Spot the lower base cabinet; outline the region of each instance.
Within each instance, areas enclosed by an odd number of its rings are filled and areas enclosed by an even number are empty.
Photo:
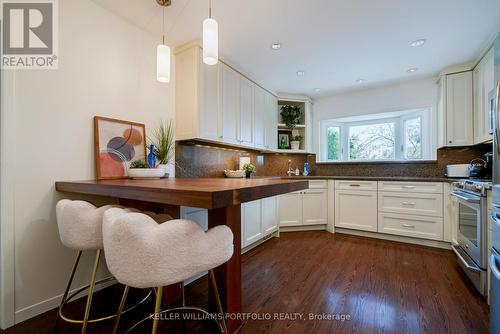
[[[378,232],[390,234],[436,240],[443,240],[443,218],[427,216],[415,216],[406,214],[384,213],[379,213],[378,222],[379,227]]]
[[[246,247],[277,231],[278,230],[277,209],[277,197],[275,196],[242,204],[242,216],[241,220],[242,228],[242,247]]]
[[[302,191],[285,194],[278,196],[278,206],[279,226],[290,227],[309,225],[326,225],[328,220],[328,195],[325,182],[318,185],[322,187],[324,183],[324,188],[312,188]]]
[[[377,192],[369,190],[335,190],[335,227],[377,232]]]

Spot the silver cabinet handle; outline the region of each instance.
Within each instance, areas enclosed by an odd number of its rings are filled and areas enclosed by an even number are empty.
[[[401,186],[405,189],[414,189],[415,187],[416,186],[406,185]]]
[[[402,202],[402,205],[413,206],[417,204],[415,202],[411,202],[406,201]]]
[[[402,224],[402,227],[409,228],[415,228],[415,225],[411,224]]]
[[[350,187],[359,187],[362,185],[358,184],[350,184]]]

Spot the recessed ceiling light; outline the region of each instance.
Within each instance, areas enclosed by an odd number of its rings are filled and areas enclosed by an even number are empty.
[[[366,82],[366,79],[359,78],[361,79],[357,79],[355,82],[359,84]]]
[[[406,71],[409,73],[413,73],[419,70],[418,68],[414,67],[412,68],[410,68]]]
[[[305,75],[305,71],[301,70],[300,70],[296,72],[297,76],[304,76]]]
[[[272,44],[271,43],[271,48],[274,50],[279,50],[281,47],[281,43],[277,42],[276,42]]]
[[[411,47],[416,47],[423,46],[426,42],[426,40],[424,39],[419,39],[412,41],[410,44]]]
[[[319,88],[314,88],[314,91],[318,93],[319,92],[322,90]]]

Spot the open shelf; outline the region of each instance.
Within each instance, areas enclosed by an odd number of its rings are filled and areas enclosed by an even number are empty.
[[[290,129],[283,123],[279,123],[278,122],[277,127],[280,129]],[[297,124],[295,128],[299,129],[304,128],[307,126],[304,124]]]

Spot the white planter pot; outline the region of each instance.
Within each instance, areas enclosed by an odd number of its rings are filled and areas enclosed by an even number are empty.
[[[166,164],[160,164],[156,167],[159,169],[163,169],[164,173],[164,177],[168,178],[169,177],[169,173],[167,172],[168,170],[168,165]]]
[[[292,151],[293,150],[299,150],[300,148],[300,141],[291,141],[290,143]]]

